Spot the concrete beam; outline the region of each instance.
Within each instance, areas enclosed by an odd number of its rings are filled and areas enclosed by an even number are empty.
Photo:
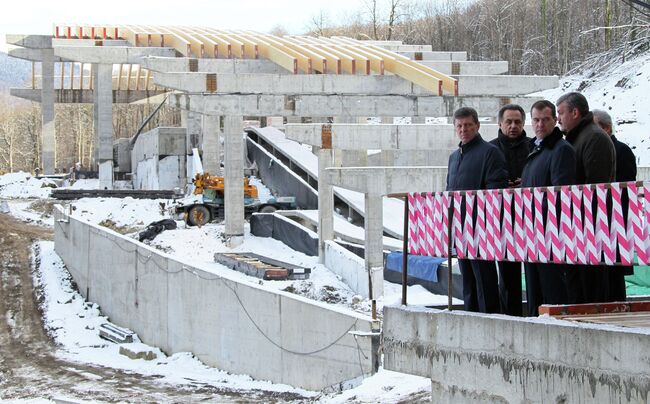
[[[38,62],[43,62],[42,53],[42,49],[26,48],[15,48],[8,50],[8,55],[15,58],[31,61]],[[65,61],[58,57],[53,57],[53,62],[60,62]]]
[[[274,74],[222,74],[216,75],[208,73],[196,72],[188,73],[177,72],[173,73],[155,73],[154,82],[160,86],[188,92],[205,92],[225,94],[231,93],[238,94],[271,94],[275,95],[310,94],[348,94],[381,95],[391,94],[404,95],[437,95],[422,88],[397,76],[371,75],[296,75]]]
[[[453,61],[431,60],[422,60],[417,62],[431,68],[444,74],[451,75],[495,75],[507,73],[509,68],[507,61]]]
[[[160,57],[150,56],[142,59],[141,65],[145,68],[157,72],[190,72],[195,67],[189,65],[195,63],[190,61],[198,61],[198,72],[214,73],[219,74],[236,74],[247,73],[270,74],[279,74],[286,73],[285,69],[266,59],[202,59],[167,57]]]
[[[464,96],[488,94],[494,96],[508,96],[529,94],[535,92],[559,87],[559,80],[558,76],[534,76],[512,75],[482,75],[475,76],[465,75],[463,76],[454,76],[458,81],[459,94]]]
[[[127,40],[119,39],[86,39],[70,38],[72,39],[64,38],[52,38],[52,47],[93,47],[97,46],[108,47],[127,47],[132,46]]]
[[[62,104],[93,103],[93,90],[83,89],[54,89],[54,102]],[[165,91],[149,90],[113,90],[113,102],[117,104],[123,104],[134,103],[152,97],[167,93]],[[19,88],[11,88],[9,93],[13,96],[36,102],[41,102],[41,89]]]
[[[378,149],[385,150],[449,150],[458,148],[458,140],[452,124],[415,124],[409,125],[387,124],[372,125],[364,124],[285,124],[285,134],[287,138],[301,143],[323,148],[323,134],[326,133],[326,142],[331,149],[354,150]],[[484,140],[490,140],[497,137],[498,129],[498,124],[481,124],[480,132]],[[534,134],[531,126],[524,126],[527,133],[531,138]]]
[[[387,195],[396,193],[417,192],[432,192],[445,190],[446,186],[447,167],[440,167],[429,166],[425,167],[362,167],[326,168],[329,184],[360,192],[375,195]]]
[[[52,48],[52,35],[37,35],[15,34],[6,34],[6,43],[10,45],[20,46],[21,47],[35,49],[47,49]]]
[[[469,106],[478,110],[481,116],[495,116],[500,107],[508,103],[516,103],[528,111],[533,103],[542,98],[536,97],[495,97],[411,96],[395,95],[375,96],[353,95],[269,95],[265,94],[255,95],[214,94],[204,95],[180,94],[171,94],[168,100],[169,105],[181,109],[190,109],[211,115],[278,116],[358,116],[362,117],[375,116],[427,116],[432,117],[451,116],[455,110],[462,106]]]
[[[467,61],[467,52],[463,51],[453,51],[449,52],[445,51],[423,51],[419,52],[409,51],[403,51],[398,53],[409,58],[417,61],[424,60],[431,60],[454,61]]]
[[[127,64],[139,64],[144,56],[165,56],[170,57],[174,56],[176,51],[172,48],[150,47],[137,47],[115,46],[103,47],[105,46],[60,46],[54,48],[55,55],[65,59],[84,63]]]

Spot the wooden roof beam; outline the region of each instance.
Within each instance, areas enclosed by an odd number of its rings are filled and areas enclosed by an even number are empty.
[[[299,69],[308,74],[312,74],[312,60],[308,57],[302,53],[297,51],[294,49],[285,45],[281,42],[270,36],[263,35],[257,34],[243,34],[242,36],[253,38],[259,42],[263,42],[269,46],[274,48],[295,58]]]

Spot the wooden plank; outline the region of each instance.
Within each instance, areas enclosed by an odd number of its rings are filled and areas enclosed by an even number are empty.
[[[539,309],[540,315],[546,314],[551,316],[570,315],[623,312],[639,312],[650,311],[650,301],[637,301],[635,302],[620,302],[598,303],[594,303],[567,305],[542,305]]]
[[[399,61],[409,66],[414,69],[436,78],[442,82],[442,89],[458,97],[458,81],[451,77],[414,61],[404,56],[373,45],[370,48],[385,55],[389,55]]]
[[[79,89],[83,90],[84,80],[84,63],[80,63],[80,76]]]
[[[180,52],[183,56],[192,57],[192,44],[187,40],[176,33],[168,30],[164,27],[154,26],[144,26],[149,29],[157,30],[163,33],[163,39],[162,37],[163,46],[168,46],[173,48]]]
[[[127,79],[127,86],[126,90],[130,90],[131,85],[131,81],[132,75],[133,64],[128,64]]]
[[[328,61],[326,57],[322,54],[308,49],[304,46],[298,45],[286,39],[276,36],[270,35],[273,39],[287,47],[288,47],[307,56],[311,60],[313,69],[324,74],[328,73]]]
[[[142,68],[141,65],[137,65],[138,67],[137,73],[136,77],[135,90],[139,90],[141,79]]]
[[[332,44],[344,49],[349,52],[354,52],[359,55],[369,60],[370,67],[370,71],[371,70],[383,76],[385,70],[385,66],[383,58],[379,57],[373,53],[369,52],[366,50],[356,45],[334,40],[330,40]],[[324,38],[322,39],[329,40],[328,38]]]
[[[167,27],[171,33],[175,34],[179,37],[191,44],[189,57],[198,57],[202,58],[205,57],[205,53],[206,51],[204,42],[188,31],[175,26]]]
[[[234,38],[222,31],[210,28],[203,28],[207,31],[213,34],[218,36],[228,43],[230,44],[231,50],[231,57],[236,57],[242,59],[246,57],[246,50],[244,44],[240,41]]]
[[[222,58],[232,58],[232,46],[230,42],[220,36],[205,28],[196,28],[200,33],[216,43],[218,50],[215,57]]]
[[[193,27],[182,27],[182,29],[188,31],[194,36],[201,40],[205,45],[206,49],[204,57],[217,58],[219,53],[219,43],[206,35],[199,28]]]
[[[119,64],[118,72],[117,77],[117,84],[115,89],[120,91],[122,79],[122,74],[123,64]]]
[[[375,46],[365,46],[354,44],[361,49],[383,59],[386,70],[426,89],[438,95],[442,95],[443,83],[439,78],[423,71],[412,67],[402,59],[395,56],[401,56],[387,51],[386,52]],[[347,41],[343,41],[352,44],[352,42]]]
[[[312,63],[310,58],[303,54],[289,47],[269,36],[265,36],[257,34],[253,35],[245,33],[240,35],[254,39],[259,43],[266,45],[270,48],[275,48],[275,50],[289,55],[296,59],[297,68],[308,74],[312,74]],[[268,49],[269,54],[279,54],[276,52]]]

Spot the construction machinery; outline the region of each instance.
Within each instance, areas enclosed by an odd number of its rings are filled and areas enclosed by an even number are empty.
[[[224,198],[224,189],[225,185],[223,177],[210,175],[209,173],[197,173],[192,181],[194,188],[193,194],[179,201],[175,208],[175,213],[182,216],[189,226],[201,226],[217,218],[222,217],[225,203]],[[279,209],[296,209],[295,197],[273,197],[263,202],[259,199],[257,186],[250,184],[249,177],[244,177],[244,207],[246,216],[256,212],[271,213]]]

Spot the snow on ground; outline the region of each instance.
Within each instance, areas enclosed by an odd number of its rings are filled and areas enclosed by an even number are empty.
[[[0,176],[0,198],[45,198],[49,197],[54,182],[47,179],[38,179],[32,176],[31,174],[23,172],[19,172],[15,173],[10,173]]]
[[[132,347],[155,351],[157,359],[150,361],[142,359],[131,359],[118,353],[121,345],[99,338],[99,326],[107,321],[106,317],[101,315],[96,304],[87,302],[72,286],[72,280],[63,263],[54,250],[54,243],[50,241],[42,241],[35,244],[36,254],[39,258],[34,275],[35,284],[44,301],[43,307],[45,327],[60,347],[56,355],[69,360],[120,369],[146,375],[161,375],[160,383],[185,384],[205,383],[212,386],[241,390],[258,390],[278,392],[292,392],[307,397],[315,397],[317,393],[294,388],[290,386],[262,381],[257,381],[246,375],[235,375],[204,365],[188,352],[167,356],[157,348],[150,348],[138,341]]]
[[[323,402],[397,402],[415,394],[429,392],[431,382],[426,378],[402,374],[380,369],[378,373],[365,379],[359,386],[341,393],[327,395],[263,381],[256,381],[245,375],[233,375],[204,365],[189,353],[179,353],[168,357],[156,348],[147,348],[159,354],[155,361],[134,360],[119,354],[119,345],[98,338],[98,326],[106,321],[95,304],[86,302],[71,286],[71,277],[54,251],[52,242],[44,241],[34,244],[40,255],[38,267],[34,274],[36,284],[45,301],[44,322],[60,348],[57,355],[70,360],[121,369],[145,375],[159,375],[161,383],[184,385],[200,383],[231,389],[288,392],[302,395],[307,400],[317,400]],[[295,251],[277,240],[250,235],[247,227],[243,244],[234,249],[227,248],[222,237],[224,224],[209,224],[200,228],[191,228],[179,221],[179,229],[162,232],[150,245],[212,271],[219,271],[227,277],[277,290],[287,290],[315,300],[324,301],[343,309],[369,313],[371,303],[355,295],[336,275],[318,263],[318,259]],[[85,198],[71,202],[73,215],[93,223],[106,225],[134,237],[151,222],[167,217],[167,201],[107,198]],[[262,281],[231,270],[214,262],[214,253],[226,251],[251,252],[310,268],[312,272],[310,279],[297,281]],[[43,199],[14,199],[26,195],[36,195],[42,184],[49,180],[33,179],[27,174],[0,176],[0,184],[9,191],[2,196],[8,203],[10,213],[19,219],[52,227],[53,219],[36,210],[36,205],[43,203]],[[433,295],[420,286],[410,286],[408,291],[411,304],[446,304],[446,297]],[[379,310],[385,304],[398,304],[401,299],[401,286],[386,282],[384,299],[378,302]],[[78,188],[95,189],[95,180],[83,180]]]
[[[650,51],[610,69],[596,74],[590,72],[564,77],[560,79],[560,87],[530,95],[540,96],[555,102],[563,93],[580,90],[587,98],[591,109],[600,109],[608,112],[615,123],[615,134],[619,140],[629,145],[637,157],[637,164],[641,166],[650,166],[650,108],[648,108],[648,93],[650,89]]]

